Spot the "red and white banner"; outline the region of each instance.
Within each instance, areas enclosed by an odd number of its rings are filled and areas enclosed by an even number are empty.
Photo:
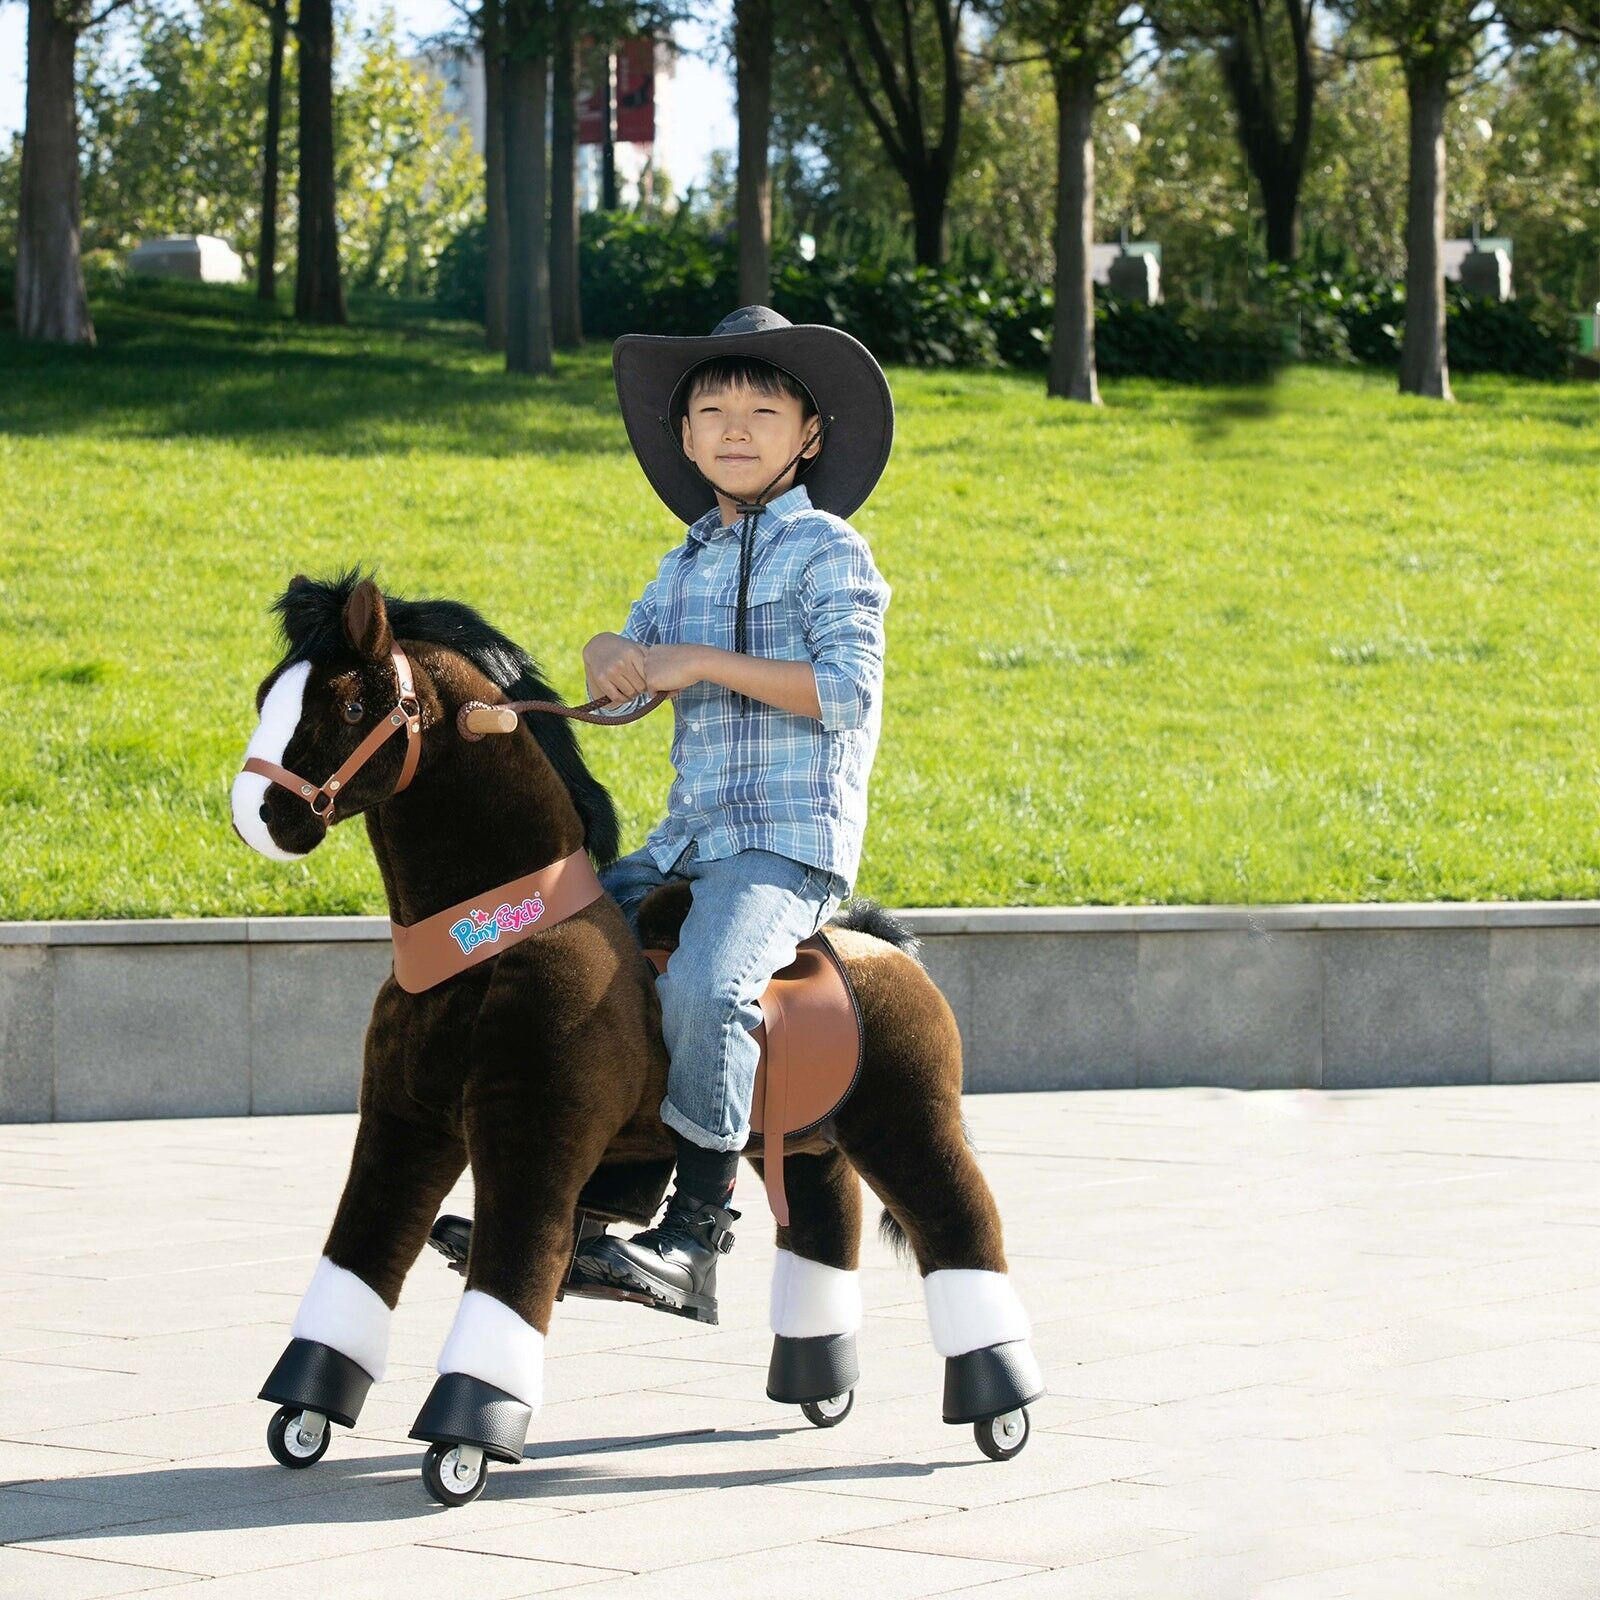
[[[615,138],[618,143],[653,144],[655,135],[655,44],[647,37],[624,41],[615,51],[616,73]],[[584,145],[596,145],[604,142],[604,83],[580,83],[578,110],[578,141]],[[604,69],[604,58],[586,54],[597,72]]]

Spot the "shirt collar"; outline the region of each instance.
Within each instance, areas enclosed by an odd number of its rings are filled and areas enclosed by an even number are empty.
[[[757,534],[770,521],[775,521],[812,506],[805,483],[797,483],[766,503],[756,525]],[[691,542],[704,543],[723,535],[736,535],[743,520],[737,517],[730,525],[722,525],[720,508],[715,506],[689,526],[688,534]]]

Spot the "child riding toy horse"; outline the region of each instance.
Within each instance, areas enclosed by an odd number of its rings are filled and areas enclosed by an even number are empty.
[[[390,1314],[444,1197],[470,1161],[477,1208],[465,1291],[412,1436],[429,1444],[423,1478],[437,1500],[460,1505],[482,1490],[489,1459],[517,1462],[541,1400],[543,1345],[574,1247],[579,1213],[647,1221],[664,1186],[674,1142],[657,1114],[668,1072],[653,970],[592,866],[615,858],[618,832],[610,797],[586,769],[567,720],[548,711],[502,718],[498,737],[464,738],[457,717],[472,704],[555,699],[527,654],[459,602],[393,600],[353,573],[327,583],[296,577],[276,604],[288,648],[256,693],[260,720],[231,796],[235,830],[272,860],[303,860],[339,821],[362,815],[384,885],[396,941],[396,970],[378,990],[367,1035],[358,1127],[349,1175],[325,1247],[263,1396],[278,1404],[268,1442],[280,1463],[307,1467],[326,1451],[333,1421],[351,1428],[386,1361]],[[891,919],[871,905],[851,907],[824,930],[860,1012],[860,1062],[853,1090],[823,1123],[782,1143],[789,1221],[777,1229],[770,1392],[828,1426],[842,1417],[858,1372],[860,1174],[904,1233],[921,1271],[934,1346],[946,1359],[945,1420],[975,1425],[981,1448],[998,1459],[1018,1453],[1027,1439],[1027,1405],[1043,1392],[1024,1311],[1007,1278],[999,1215],[961,1128],[961,1044],[951,1009]],[[472,908],[496,920],[496,936],[431,969],[429,956],[477,927]]]

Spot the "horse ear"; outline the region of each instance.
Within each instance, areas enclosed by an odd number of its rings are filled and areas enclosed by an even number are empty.
[[[296,573],[288,580],[287,591],[292,593],[302,588],[309,586],[310,581],[304,573]]]
[[[363,579],[353,590],[344,608],[343,618],[346,635],[357,652],[368,659],[381,661],[387,659],[392,650],[393,642],[382,594],[371,579]]]

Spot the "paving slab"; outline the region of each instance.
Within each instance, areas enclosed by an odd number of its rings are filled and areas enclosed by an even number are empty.
[[[738,1247],[722,1268],[722,1325],[710,1329],[631,1307],[572,1300],[559,1307],[548,1346],[547,1399],[522,1466],[494,1469],[482,1500],[452,1512],[425,1498],[409,1431],[463,1286],[430,1254],[417,1264],[395,1317],[390,1374],[316,1469],[287,1474],[267,1458],[257,1384],[281,1349],[343,1181],[355,1122],[344,1115],[8,1125],[0,1129],[0,1202],[17,1238],[0,1278],[0,1596],[85,1598],[185,1589],[210,1600],[409,1593],[644,1595],[686,1591],[876,1599],[983,1591],[992,1600],[1427,1600],[1464,1595],[1591,1600],[1600,1590],[1600,1085],[1576,1083],[1331,1090],[1163,1090],[970,1096],[966,1114],[1004,1219],[1012,1277],[1030,1311],[1048,1387],[1023,1455],[995,1465],[938,1415],[942,1364],[930,1347],[917,1277],[866,1230],[861,1384],[854,1413],[827,1432],[764,1397],[772,1226],[758,1187],[743,1182]],[[1297,1064],[1261,1062],[1261,1081],[1294,1081]],[[465,1179],[445,1207],[471,1213]]]

